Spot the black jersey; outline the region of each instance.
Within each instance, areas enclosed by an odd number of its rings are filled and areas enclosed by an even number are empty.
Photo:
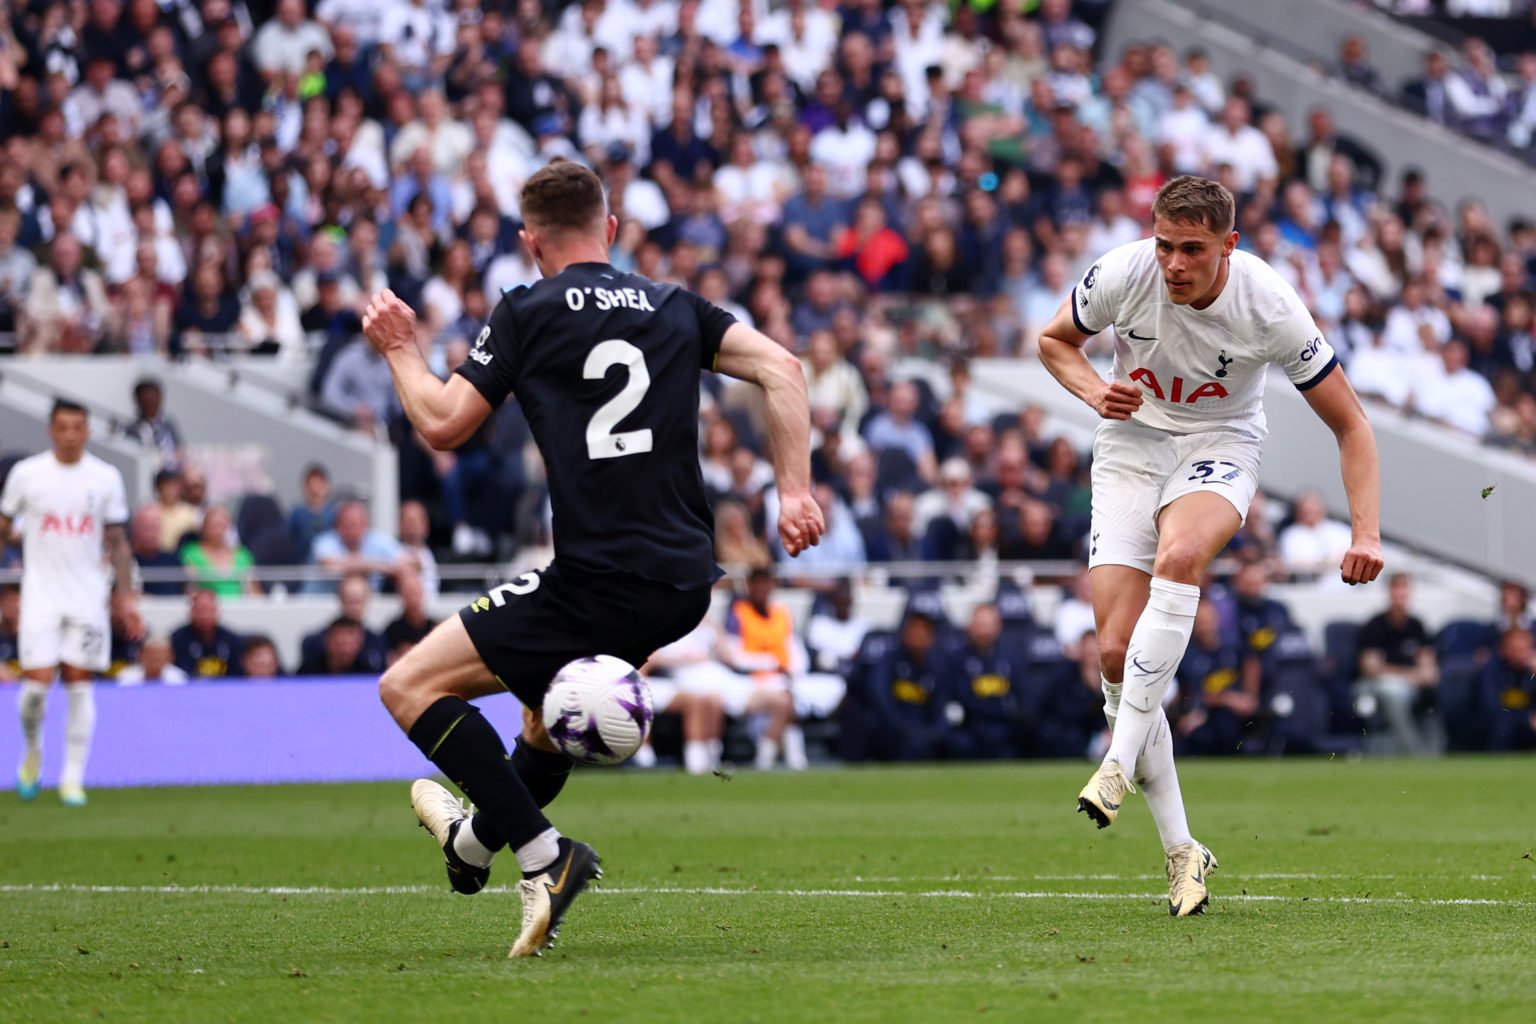
[[[724,333],[736,320],[727,312],[677,286],[659,284],[601,263],[581,263],[528,287],[515,289],[503,296],[459,371],[495,407],[511,392],[520,402],[546,466],[552,503],[554,543],[558,563],[576,571],[628,573],[681,587],[709,584],[720,575],[714,561],[712,522],[699,462],[698,429],[700,371],[713,368]]]

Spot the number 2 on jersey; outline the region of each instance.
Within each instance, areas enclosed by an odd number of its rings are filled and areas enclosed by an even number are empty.
[[[613,365],[624,366],[629,376],[622,390],[597,410],[589,422],[586,435],[589,458],[596,460],[622,457],[652,451],[654,439],[650,428],[615,433],[614,428],[640,405],[649,388],[651,381],[642,351],[626,340],[611,339],[600,342],[592,349],[584,363],[583,376],[589,380],[602,380]]]

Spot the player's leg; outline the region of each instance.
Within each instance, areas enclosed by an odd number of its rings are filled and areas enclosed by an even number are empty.
[[[47,693],[56,674],[56,668],[24,669],[18,695],[17,706],[23,738],[23,755],[17,769],[17,793],[21,799],[31,801],[38,795],[42,763],[42,731]]]
[[[23,680],[19,690],[17,704],[23,738],[23,754],[17,769],[17,793],[24,800],[33,800],[38,794],[42,763],[42,729],[48,690],[56,677],[61,660],[63,616],[49,609],[28,605],[23,592],[18,641],[18,652]]]
[[[1228,498],[1211,491],[1199,491],[1182,495],[1163,509],[1158,520],[1159,543],[1147,603],[1133,630],[1124,651],[1122,701],[1107,758],[1117,762],[1133,778],[1140,753],[1158,721],[1163,696],[1187,649],[1200,596],[1199,582],[1209,564],[1241,526],[1241,513]]]
[[[793,719],[794,711],[792,695],[782,677],[776,675],[769,678],[754,678],[751,684],[753,689],[745,705],[744,714],[763,716],[763,729],[757,744],[755,766],[759,770],[770,770],[777,761],[786,733]]]
[[[61,673],[68,702],[65,735],[65,758],[60,778],[59,797],[64,806],[84,806],[87,800],[84,788],[84,780],[96,719],[96,709],[94,697],[94,672],[67,663],[61,666]]]
[[[559,833],[553,828],[516,770],[497,731],[468,699],[503,691],[471,640],[462,620],[455,615],[442,623],[380,678],[380,695],[387,709],[419,749],[449,778],[455,781],[479,808],[473,831],[455,799],[451,808],[440,798],[448,792],[434,783],[413,787],[413,803],[426,826],[443,846],[454,888],[462,892],[479,891],[488,875],[490,852],[511,845],[526,876],[540,874],[564,854]]]

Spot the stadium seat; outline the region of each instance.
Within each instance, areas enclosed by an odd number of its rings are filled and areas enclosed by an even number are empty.
[[[1485,660],[1497,643],[1496,627],[1492,623],[1474,620],[1455,620],[1445,625],[1434,640],[1438,655],[1442,662],[1459,658],[1471,658],[1479,662]]]
[[[1358,676],[1358,640],[1362,625],[1352,622],[1333,622],[1325,625],[1324,638],[1323,671],[1333,680],[1342,684],[1352,684]]]
[[[1446,732],[1447,750],[1468,751],[1486,749],[1485,697],[1481,691],[1482,669],[1486,656],[1482,658],[1469,654],[1451,655],[1441,654],[1440,677],[1436,690],[1436,703]]]

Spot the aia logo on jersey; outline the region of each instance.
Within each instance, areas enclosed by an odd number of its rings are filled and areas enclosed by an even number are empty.
[[[62,516],[47,512],[42,519],[41,535],[58,534],[69,536],[84,536],[94,531],[94,517],[89,513],[79,516],[67,514]]]
[[[1185,393],[1186,383],[1182,377],[1176,375],[1171,378],[1171,387],[1166,393],[1154,372],[1146,368],[1138,368],[1130,373],[1130,379],[1147,388],[1155,398],[1176,404],[1194,404],[1203,398],[1222,399],[1229,397],[1229,393],[1222,384],[1212,381],[1202,383],[1187,394]]]

